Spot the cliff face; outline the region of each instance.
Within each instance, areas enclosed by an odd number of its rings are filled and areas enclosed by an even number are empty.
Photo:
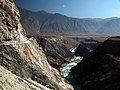
[[[93,51],[84,56],[84,59],[76,66],[72,69],[72,71],[74,75],[76,80],[80,86],[82,90],[119,90],[120,88],[120,57],[120,37],[114,37],[110,38],[103,43],[97,48]]]
[[[99,46],[102,42],[92,39],[88,39],[90,40],[86,40],[82,42],[81,41],[75,52],[75,55],[78,56],[83,56],[87,54],[92,51]]]
[[[57,38],[40,38],[42,39],[38,38],[37,41],[39,44],[40,45],[42,46],[46,56],[50,65],[55,68],[58,69],[60,69],[61,66],[66,63],[70,62],[69,58],[73,57],[73,55],[61,41],[60,43],[61,40]]]
[[[11,0],[1,0],[0,3],[0,65],[1,65],[0,67],[6,69],[16,75],[25,80],[25,82],[29,82],[29,83],[37,86],[36,90],[47,90],[43,88],[42,87],[41,85],[39,86],[35,84],[31,83],[34,81],[38,82],[38,83],[43,85],[51,89],[58,90],[71,90],[73,89],[72,86],[65,82],[63,78],[60,76],[58,71],[54,69],[49,65],[45,55],[41,47],[38,46],[36,40],[35,42],[34,38],[27,38],[25,35],[25,33],[20,23],[20,17],[19,12],[16,7],[13,1]],[[12,86],[12,82],[9,82],[10,86],[11,85],[8,89],[12,89],[17,88],[17,84]],[[4,85],[3,84],[1,80],[0,81],[0,88],[6,88],[6,85],[8,85],[8,83]],[[0,75],[3,75],[3,72],[2,74]],[[4,74],[8,74],[6,73],[4,73]],[[11,76],[13,75],[11,74],[10,74]],[[5,78],[3,77],[2,77],[3,79]]]
[[[46,87],[35,82],[30,80],[28,81],[25,80],[19,77],[7,70],[1,66],[0,67],[0,81],[1,79],[0,84],[0,89],[3,90],[52,90],[48,88],[46,88]]]

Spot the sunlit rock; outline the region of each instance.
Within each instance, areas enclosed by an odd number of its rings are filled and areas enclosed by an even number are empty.
[[[10,71],[14,74],[13,76],[17,75],[17,77],[21,78],[27,81],[24,81],[31,84],[31,83],[33,83],[34,81],[35,88],[37,84],[35,82],[36,82],[43,85],[37,88],[40,88],[35,90],[45,90],[42,86],[46,87],[50,89],[57,90],[73,90],[73,87],[68,83],[63,80],[65,79],[61,77],[58,71],[49,65],[49,64],[42,48],[38,46],[38,45],[34,38],[27,38],[23,29],[20,23],[20,17],[19,12],[16,7],[12,0],[0,0],[0,64],[1,66]],[[12,86],[9,86],[9,88],[7,88],[7,82],[5,82],[5,85],[1,84],[0,89],[3,88],[12,90]],[[19,83],[19,80],[15,81],[17,82],[18,81],[19,85],[17,85],[22,87],[22,85],[19,84],[25,84],[23,80],[21,83]],[[7,77],[6,74],[7,76],[6,69],[5,71],[4,73],[6,77],[2,79],[8,78]],[[27,87],[26,88],[30,85],[24,85],[23,87]],[[0,83],[2,83],[3,80],[0,80]],[[12,84],[12,82],[8,82],[11,84]],[[16,88],[17,84],[15,87]],[[33,90],[35,89],[30,89]],[[11,73],[10,75],[12,75]],[[14,83],[14,80],[13,81]]]

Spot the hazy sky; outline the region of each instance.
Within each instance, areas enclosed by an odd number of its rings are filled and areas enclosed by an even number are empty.
[[[14,0],[17,6],[27,9],[34,11],[37,11],[44,10],[51,13],[60,13],[64,15],[70,16],[70,17],[87,18],[99,18],[116,17],[120,17],[120,0]]]

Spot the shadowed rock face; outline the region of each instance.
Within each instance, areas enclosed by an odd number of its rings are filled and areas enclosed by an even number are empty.
[[[47,56],[48,60],[48,61],[50,64],[51,65],[55,68],[59,69],[62,65],[69,62],[70,61],[69,58],[73,56],[72,54],[63,43],[62,43],[58,41],[61,41],[56,38],[53,39],[47,38],[46,39],[42,38],[40,39],[39,37],[37,40],[38,42],[42,47],[44,51],[46,56]]]
[[[34,38],[27,38],[24,33],[24,31],[21,25],[20,21],[20,17],[19,12],[16,7],[12,0],[1,0],[0,3],[0,68],[3,67],[8,70],[12,72],[13,74],[10,74],[12,78],[12,75],[14,76],[14,74],[18,76],[17,77],[24,79],[27,84],[28,82],[32,85],[33,81],[37,82],[43,86],[39,85],[38,89],[31,88],[33,89],[31,90],[44,90],[46,89],[41,86],[48,87],[49,89],[58,90],[73,90],[72,86],[64,81],[64,79],[62,78],[57,70],[50,66],[47,60],[42,48],[37,45],[37,43]],[[7,83],[8,80],[9,82],[9,78],[7,81],[6,79],[5,84],[3,84],[3,80],[8,77],[6,76],[8,74],[7,73],[4,73],[5,74],[5,78],[2,76],[2,80],[0,80],[0,89],[3,89],[8,87],[4,85],[6,85],[10,85],[9,89],[12,90],[17,86],[17,84],[12,86],[13,83],[11,82]],[[37,86],[37,84],[33,84],[33,85]],[[3,73],[2,74],[0,75],[3,75]],[[17,81],[19,81],[18,79]],[[25,90],[25,87],[24,88]]]
[[[91,40],[87,40],[82,42],[81,41],[75,52],[75,56],[83,56],[94,50],[96,48],[102,43],[100,42],[99,41],[90,39]]]
[[[93,51],[84,56],[84,58],[77,66],[72,69],[72,71],[74,74],[75,78],[77,82],[80,86],[82,90],[119,90],[120,88],[120,57],[120,37],[112,37],[107,40],[97,48]]]

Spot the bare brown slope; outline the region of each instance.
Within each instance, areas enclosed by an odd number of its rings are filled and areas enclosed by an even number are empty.
[[[80,86],[82,90],[119,90],[120,88],[120,57],[120,37],[112,37],[107,40],[96,49],[85,56],[83,60],[75,67],[72,70],[72,71],[74,75],[76,80]]]
[[[26,30],[27,34],[30,35],[41,33],[56,33],[54,34],[62,33],[84,33],[89,34],[93,33],[92,34],[96,32],[96,31],[101,25],[100,23],[96,21],[91,19],[92,20],[88,19],[80,19],[68,17],[57,13],[54,14],[48,13],[44,11],[37,12],[33,12],[28,10],[19,8],[19,9],[21,13],[21,22],[23,26]]]

